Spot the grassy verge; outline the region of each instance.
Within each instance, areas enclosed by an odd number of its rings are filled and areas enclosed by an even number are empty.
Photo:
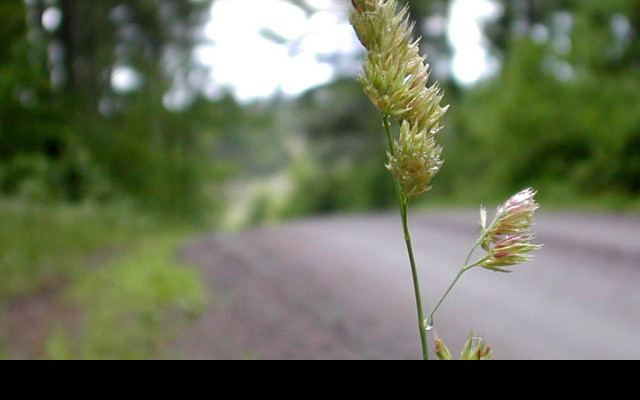
[[[58,330],[50,337],[47,346],[50,357],[56,359],[76,358],[85,359],[145,359],[171,356],[165,344],[173,332],[173,326],[198,313],[205,304],[205,290],[196,271],[188,266],[176,262],[176,254],[186,237],[181,233],[163,233],[141,239],[131,251],[100,268],[79,277],[70,287],[69,296],[76,304],[82,304],[85,310],[81,330],[74,341],[68,340],[72,335],[64,335]]]
[[[34,293],[73,277],[100,262],[100,255],[106,256],[116,252],[134,238],[153,231],[155,226],[152,221],[137,217],[125,208],[120,209],[112,208],[106,210],[91,206],[76,207],[43,205],[0,200],[0,277],[0,299],[14,298]]]
[[[188,229],[162,226],[136,216],[130,211],[89,207],[38,206],[5,202],[0,205],[0,317],[6,324],[0,324],[0,358],[26,358],[25,354],[40,358],[67,359],[143,359],[167,357],[165,344],[171,333],[173,325],[198,312],[205,303],[205,290],[196,270],[177,261],[177,251],[192,232]],[[44,309],[42,317],[51,321],[37,324],[42,340],[28,343],[43,348],[37,351],[12,348],[19,341],[21,321],[9,321],[26,317],[15,311],[25,307],[21,304],[35,301],[41,304],[36,309]],[[72,309],[72,318],[54,315]]]

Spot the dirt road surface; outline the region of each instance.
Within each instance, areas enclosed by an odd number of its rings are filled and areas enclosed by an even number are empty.
[[[201,268],[211,288],[211,306],[175,344],[180,356],[191,359],[417,359],[421,355],[415,302],[399,218],[395,213],[374,215],[324,217],[230,234],[215,234],[191,244],[184,251],[184,258]],[[496,359],[640,359],[640,218],[636,216],[540,213],[537,223],[538,243],[546,244],[534,261],[517,267],[511,275],[476,269],[466,274],[435,318],[435,330],[457,355],[470,330],[482,334],[495,350]],[[478,216],[476,212],[416,213],[412,218],[412,231],[426,307],[431,308],[456,274],[478,234]]]

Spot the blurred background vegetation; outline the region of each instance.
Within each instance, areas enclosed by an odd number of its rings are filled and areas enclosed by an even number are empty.
[[[206,33],[218,4],[244,0],[1,0],[0,5],[0,269],[0,358],[146,358],[164,355],[168,322],[198,313],[207,295],[196,272],[176,261],[175,252],[186,239],[204,229],[231,229],[321,213],[380,210],[394,205],[393,185],[383,165],[387,158],[378,116],[355,79],[361,53],[322,54],[322,63],[333,66],[332,79],[291,96],[281,92],[256,100],[239,99],[230,86],[212,86],[218,72],[196,55],[211,42]],[[627,211],[640,208],[640,8],[638,0],[486,0],[492,10],[480,23],[482,44],[491,72],[473,82],[460,82],[452,66],[457,52],[451,40],[457,29],[450,11],[465,0],[413,0],[409,2],[437,77],[447,92],[447,102],[452,105],[441,139],[447,161],[424,205],[478,206],[481,202],[492,204],[530,184],[538,188],[545,207],[592,207]],[[310,18],[325,7],[340,21],[346,22],[348,1],[273,0],[296,8]],[[267,27],[261,31],[265,39],[292,49],[296,40]],[[262,78],[261,60],[255,56],[252,75]],[[238,59],[247,60],[239,53],[257,53],[257,49],[238,47]],[[232,16],[241,31],[246,15]]]

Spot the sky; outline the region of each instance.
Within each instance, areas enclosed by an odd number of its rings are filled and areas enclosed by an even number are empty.
[[[205,90],[212,98],[228,90],[241,102],[250,102],[257,99],[267,99],[277,95],[295,97],[310,89],[330,82],[338,76],[348,74],[355,75],[361,68],[356,56],[362,53],[362,48],[349,24],[345,0],[306,0],[307,4],[316,11],[308,14],[300,8],[283,0],[216,0],[211,11],[212,18],[205,31],[210,43],[199,48],[197,54],[202,63],[211,67],[212,81]],[[456,79],[463,85],[469,85],[490,74],[497,67],[486,51],[478,21],[495,14],[496,8],[490,0],[455,0],[450,11],[449,39],[454,49],[454,58],[451,69]]]
[[[498,10],[497,5],[487,0],[455,0],[450,10],[450,18],[448,30],[448,38],[454,50],[454,56],[451,68],[455,78],[463,85],[470,85],[494,73],[499,68],[498,61],[491,58],[487,49],[480,25],[481,21],[488,19],[497,14]]]

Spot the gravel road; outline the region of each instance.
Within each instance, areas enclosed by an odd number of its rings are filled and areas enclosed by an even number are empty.
[[[322,217],[231,234],[214,234],[189,245],[184,251],[184,258],[201,268],[211,288],[211,307],[175,344],[181,357],[192,359],[414,359],[421,357],[415,303],[399,218],[395,213],[372,215]],[[492,346],[498,359],[640,359],[640,216],[550,213],[540,213],[537,221],[538,243],[546,244],[534,261],[520,266],[510,275],[476,269],[465,275],[436,317],[435,330],[456,354],[471,330],[483,335]],[[433,305],[452,280],[477,236],[479,218],[476,212],[461,211],[414,214],[410,221],[427,309]]]

